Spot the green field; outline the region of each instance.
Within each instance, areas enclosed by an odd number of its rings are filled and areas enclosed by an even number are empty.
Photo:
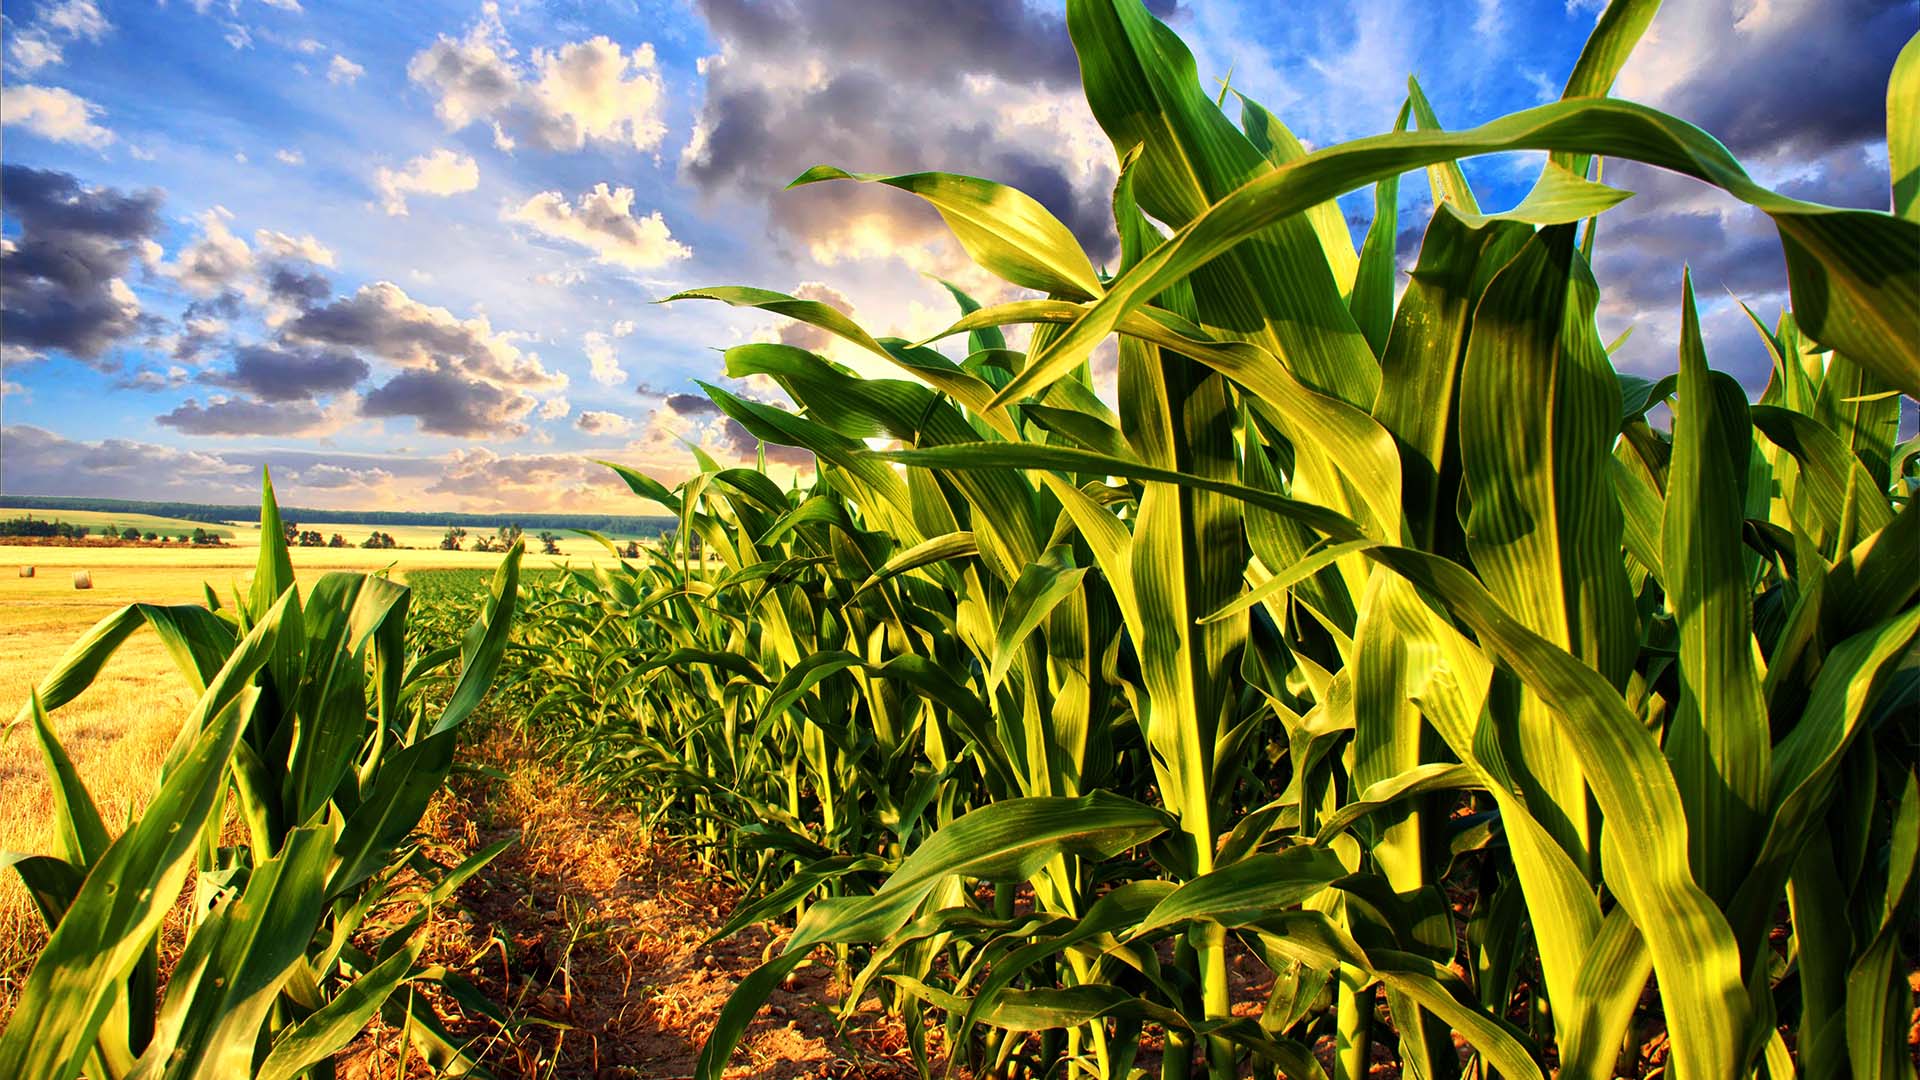
[[[110,528],[116,533],[130,527],[140,530],[143,535],[150,531],[170,539],[191,535],[195,528],[226,538],[231,538],[250,527],[224,523],[212,523],[134,513],[110,513],[90,511],[36,509],[9,509],[0,510],[0,519],[14,519],[27,516],[40,520],[88,527],[95,535],[103,535],[103,530]]]

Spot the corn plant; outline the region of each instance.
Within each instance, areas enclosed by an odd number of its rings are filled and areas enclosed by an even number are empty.
[[[51,930],[0,1043],[0,1075],[27,1077],[331,1077],[332,1059],[379,1011],[408,1028],[429,1060],[470,1073],[475,1064],[407,984],[435,980],[467,998],[478,998],[455,974],[419,963],[422,928],[436,907],[505,845],[490,846],[454,868],[439,866],[419,853],[410,834],[452,768],[456,735],[488,690],[504,648],[514,607],[520,550],[510,551],[496,574],[485,610],[457,645],[410,654],[406,634],[410,591],[380,575],[328,573],[303,598],[295,582],[270,482],[263,480],[261,553],[250,587],[224,608],[209,587],[206,605],[131,605],[104,619],[75,644],[22,710],[46,761],[55,796],[57,852],[5,857],[31,891]],[[113,838],[57,739],[50,714],[87,688],[120,645],[143,625],[155,630],[198,698],[164,764],[153,801]],[[195,884],[185,943],[163,988],[157,981],[157,933],[191,873]],[[242,842],[222,844],[228,793],[237,807]],[[433,707],[435,682],[452,684],[443,704]]]
[[[768,343],[727,350],[727,375],[771,377],[792,410],[706,388],[719,408],[762,440],[812,451],[818,481],[804,493],[710,462],[676,491],[622,468],[633,490],[681,516],[678,552],[570,579],[532,671],[566,674],[542,714],[580,764],[709,844],[722,866],[765,888],[727,929],[799,907],[784,949],[741,983],[706,1044],[698,1075],[717,1078],[767,992],[824,945],[850,964],[849,1006],[876,990],[908,1018],[943,1017],[953,1058],[1044,1075],[1129,1077],[1149,1026],[1163,1033],[1159,1074],[1327,1076],[1313,1047],[1332,1040],[1332,1076],[1359,1080],[1384,1044],[1412,1074],[1609,1077],[1636,1068],[1642,995],[1656,985],[1670,1076],[1912,1076],[1904,1045],[1920,812],[1914,746],[1918,442],[1897,443],[1901,397],[1920,395],[1919,45],[1906,48],[1889,88],[1893,213],[1832,209],[1766,191],[1712,138],[1681,120],[1605,94],[1658,5],[1617,0],[1602,15],[1558,102],[1450,133],[1413,82],[1393,132],[1308,152],[1275,115],[1242,97],[1237,125],[1201,86],[1186,47],[1135,0],[1069,0],[1089,106],[1115,145],[1119,265],[1102,271],[1036,199],[992,181],[948,174],[864,175],[822,165],[796,181],[881,183],[930,202],[977,265],[1033,296],[983,308],[959,293],[964,356],[868,333],[831,305],[733,286],[680,293],[798,319],[886,360],[905,377],[865,379],[811,351]],[[1758,404],[1705,356],[1691,282],[1675,268],[1682,329],[1675,374],[1655,381],[1615,372],[1594,322],[1600,217],[1629,195],[1593,180],[1600,156],[1639,161],[1708,182],[1770,216],[1787,255],[1794,311],[1756,329],[1775,360]],[[1549,154],[1536,186],[1515,208],[1483,211],[1458,159],[1519,149]],[[1436,207],[1405,291],[1394,299],[1397,183],[1423,169]],[[1235,1012],[1227,967],[1245,951],[1274,976],[1257,1018]],[[1370,184],[1376,216],[1357,251],[1334,198]],[[1112,406],[1093,393],[1089,356],[1117,336],[1118,394]]]

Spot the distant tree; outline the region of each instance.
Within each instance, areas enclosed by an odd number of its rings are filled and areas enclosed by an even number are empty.
[[[143,539],[150,542],[161,539],[155,531],[149,531],[144,534]]]
[[[538,538],[542,544],[542,554],[555,555],[562,554],[558,545],[559,536],[549,531],[543,531],[538,534]]]
[[[523,538],[523,528],[517,523],[508,523],[499,532],[499,550],[506,551]]]
[[[348,543],[342,534],[336,532],[330,536],[327,547],[332,548],[345,548],[349,546]]]
[[[141,533],[137,528],[129,527],[120,532],[120,539],[130,541],[137,541],[141,539]]]
[[[289,520],[282,521],[282,529],[286,542],[290,544],[296,543],[299,535],[299,529],[297,523]]]
[[[449,526],[440,543],[440,549],[445,550],[461,550],[463,542],[468,532],[463,528]]]
[[[631,559],[636,559],[640,557],[640,549],[637,540],[629,540],[622,550],[622,556]]]
[[[318,530],[303,530],[298,533],[298,545],[305,547],[318,547],[325,546],[326,540]]]
[[[174,539],[180,543],[186,543],[190,542],[190,536],[186,533],[180,533]]]
[[[361,548],[374,549],[391,549],[397,546],[393,537],[389,534],[379,531],[375,531],[361,544]]]

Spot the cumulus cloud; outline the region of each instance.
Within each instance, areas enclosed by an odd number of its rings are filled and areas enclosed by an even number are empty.
[[[542,403],[538,411],[538,418],[544,420],[554,420],[561,419],[567,416],[572,409],[569,400],[562,395],[549,399]]]
[[[503,215],[506,220],[527,224],[541,233],[569,241],[591,249],[599,262],[643,269],[657,268],[692,255],[689,247],[673,239],[659,210],[641,217],[633,213],[634,190],[629,187],[611,188],[603,181],[584,193],[572,205],[560,191],[542,191]]]
[[[383,358],[412,368],[446,368],[507,386],[536,391],[558,390],[568,385],[565,375],[547,371],[536,355],[522,352],[505,333],[495,331],[486,316],[460,319],[447,309],[420,303],[394,283],[382,281],[363,286],[354,294],[304,312],[283,328],[293,338],[369,351]]]
[[[657,147],[667,131],[662,116],[663,85],[652,45],[643,43],[629,52],[604,35],[550,49],[536,49],[524,61],[507,39],[495,5],[488,4],[481,18],[462,39],[444,36],[412,58],[408,66],[409,77],[435,95],[436,112],[448,130],[459,130],[479,121],[491,125],[498,147],[509,151],[521,142],[549,151],[580,150],[590,141],[629,146],[642,152]]]
[[[631,431],[634,425],[631,419],[623,415],[607,411],[582,410],[577,417],[575,425],[580,431],[592,435],[622,435]]]
[[[72,174],[8,164],[0,167],[0,206],[20,230],[15,238],[0,240],[0,299],[7,345],[13,356],[45,350],[61,351],[99,366],[106,349],[139,329],[141,305],[123,279],[130,265],[145,255],[159,226],[160,193],[153,190],[129,193],[109,188],[87,188]]]
[[[336,257],[333,251],[310,234],[295,237],[285,233],[262,228],[255,231],[254,240],[261,254],[271,259],[294,260],[303,261],[330,268],[334,266]]]
[[[479,171],[476,161],[470,156],[441,148],[411,160],[399,171],[382,166],[376,173],[375,185],[382,197],[382,204],[387,214],[396,216],[407,214],[406,196],[410,194],[443,197],[474,190],[479,184]]]
[[[997,179],[1027,191],[1067,223],[1099,263],[1117,251],[1109,210],[1113,152],[1081,100],[1076,57],[1061,16],[1019,0],[993,0],[959,7],[934,1],[844,0],[809,4],[705,0],[700,5],[719,50],[702,61],[707,93],[681,160],[682,173],[711,197],[740,198],[765,205],[776,227],[822,262],[900,254],[921,269],[950,271],[961,261],[938,217],[917,200],[859,184],[823,184],[782,192],[790,178],[822,162],[875,171],[949,170]]]
[[[566,376],[546,369],[537,355],[519,350],[508,331],[496,331],[483,315],[461,320],[448,310],[418,302],[392,282],[377,282],[322,306],[311,307],[281,327],[288,341],[335,346],[388,360],[405,369],[367,393],[360,410],[370,417],[413,417],[423,432],[469,438],[519,437],[529,429],[523,421],[538,403],[533,395],[565,389]]]
[[[1905,0],[1770,0],[1764,4],[1736,0],[1694,0],[1690,3],[1664,6],[1621,73],[1614,94],[1654,104],[1706,129],[1744,159],[1782,155],[1803,158],[1886,137],[1886,78],[1901,47],[1914,33],[1914,7]]]
[[[111,131],[93,122],[93,118],[102,111],[100,107],[63,88],[32,85],[18,85],[9,88],[0,98],[0,126],[18,126],[49,140],[100,148],[114,141],[115,136]]]
[[[365,72],[364,67],[342,55],[335,54],[328,65],[327,76],[329,83],[352,85]]]
[[[597,332],[589,332],[583,336],[583,348],[590,364],[590,374],[593,380],[604,385],[614,386],[624,383],[629,373],[620,366],[618,357],[607,335]]]
[[[379,488],[390,482],[395,475],[389,470],[377,467],[355,468],[323,462],[300,469],[296,477],[298,483],[307,487],[331,490],[350,488]]]
[[[10,491],[97,497],[224,499],[241,500],[257,492],[257,472],[212,454],[116,438],[84,443],[31,425],[10,425],[0,435],[5,450],[0,455],[0,488]]]
[[[216,397],[203,406],[195,398],[189,398],[169,412],[156,417],[156,422],[189,435],[224,437],[249,436],[318,436],[338,430],[342,418],[339,413],[309,401],[268,403],[253,400]]]
[[[266,402],[301,401],[350,390],[371,374],[371,367],[351,351],[272,344],[254,344],[235,349],[232,369],[208,376],[208,381],[244,391]]]
[[[275,158],[282,163],[291,166],[299,166],[305,163],[304,153],[296,149],[284,148],[275,151]]]
[[[778,330],[778,339],[781,343],[813,351],[823,351],[836,339],[828,331],[797,320],[782,320]],[[853,304],[845,294],[823,282],[809,281],[797,286],[791,294],[801,299],[822,302],[851,316],[853,312]]]
[[[528,454],[502,455],[484,447],[458,450],[438,463],[439,475],[425,490],[430,495],[450,496],[475,509],[509,508],[526,511],[577,510],[591,506],[622,512],[634,512],[631,493],[612,471],[576,454]]]
[[[1891,0],[1777,0],[1764,4],[1703,0],[1663,7],[1616,83],[1615,95],[1645,101],[1704,128],[1725,143],[1761,181],[1795,197],[1842,206],[1885,210],[1889,204],[1884,87],[1898,49],[1911,33],[1912,5]],[[1601,325],[1609,337],[1631,326],[1636,332],[1615,357],[1618,366],[1649,372],[1672,371],[1677,363],[1681,265],[1691,266],[1711,362],[1756,390],[1765,383],[1770,364],[1757,336],[1728,293],[1748,303],[1765,320],[1789,304],[1785,263],[1777,233],[1764,215],[1696,181],[1629,162],[1608,162],[1606,180],[1638,195],[1601,219],[1594,269],[1602,285]]]
[[[203,296],[216,294],[234,285],[253,272],[254,266],[253,252],[244,240],[233,234],[228,224],[234,215],[224,207],[217,205],[199,215],[200,234],[180,251],[173,262],[164,266],[163,270],[190,291]]]
[[[241,315],[246,305],[243,297],[237,292],[228,290],[212,297],[191,301],[179,316],[178,332],[173,339],[171,353],[176,360],[193,361],[227,336],[233,320]],[[163,339],[155,344],[166,344]]]
[[[93,0],[59,0],[41,6],[30,23],[12,33],[8,46],[8,56],[21,70],[30,74],[43,67],[61,64],[64,58],[64,46],[76,41],[98,42],[114,28]]]
[[[703,395],[687,393],[677,393],[664,397],[663,402],[664,407],[681,417],[694,418],[709,418],[721,415],[718,406],[710,399]]]
[[[361,406],[362,415],[373,417],[412,417],[423,432],[466,438],[519,437],[529,429],[521,420],[534,408],[535,398],[450,369],[406,370],[367,394]]]
[[[331,294],[331,284],[326,276],[315,271],[304,271],[283,265],[271,268],[267,273],[266,282],[270,297],[274,300],[298,309],[305,309],[327,299]]]
[[[0,429],[0,490],[103,498],[174,499],[239,504],[256,504],[261,466],[270,466],[283,504],[351,508],[379,500],[384,504],[496,513],[551,511],[639,513],[630,491],[611,471],[578,454],[503,454],[480,446],[443,454],[384,455],[290,448],[254,442],[199,452],[117,438],[85,443],[36,427],[16,425]],[[690,470],[683,448],[671,461],[636,460],[653,471],[678,477]]]

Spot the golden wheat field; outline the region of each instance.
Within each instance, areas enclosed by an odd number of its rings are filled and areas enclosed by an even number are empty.
[[[0,546],[0,702],[9,726],[21,714],[33,688],[92,624],[132,602],[163,604],[202,602],[208,585],[227,603],[249,587],[257,557],[258,531],[239,530],[239,543],[210,548]],[[115,831],[150,798],[156,773],[193,698],[156,636],[139,632],[116,654],[94,686],[52,716],[61,741],[97,802],[109,829]],[[54,817],[46,771],[28,730],[10,726],[0,740],[0,851],[47,851]],[[494,567],[500,555],[469,551],[294,548],[289,551],[303,590],[328,570],[391,570],[397,574],[428,569]],[[0,877],[0,973],[11,971],[31,957],[45,938],[44,928],[17,876]],[[591,564],[597,560],[582,550],[562,558],[528,555],[529,567]],[[91,577],[91,589],[75,589],[72,576],[83,570]],[[35,569],[32,577],[19,576],[27,565]]]

